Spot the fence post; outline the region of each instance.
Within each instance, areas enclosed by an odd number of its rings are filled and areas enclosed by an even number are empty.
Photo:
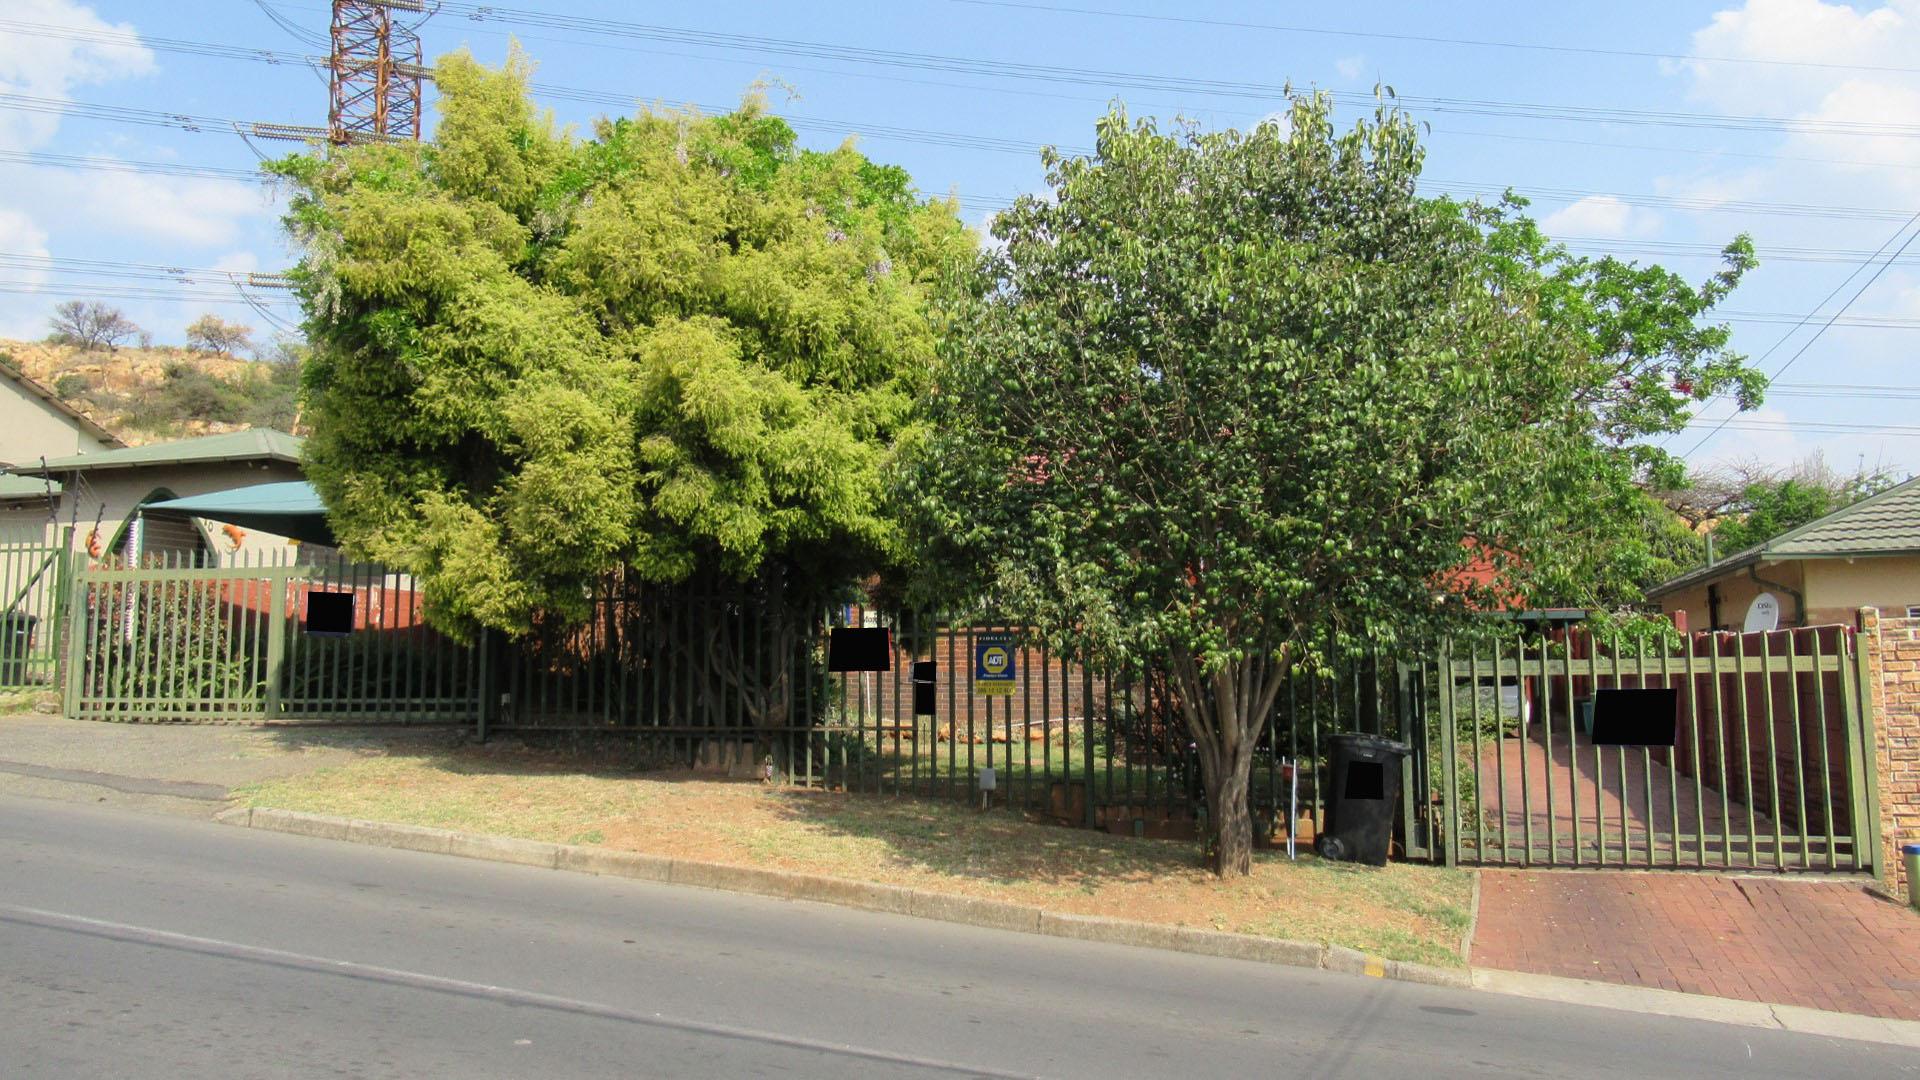
[[[478,741],[484,743],[487,738],[488,718],[498,699],[498,665],[493,662],[493,635],[491,629],[482,627],[477,645],[478,657],[480,668],[478,681],[480,698],[476,712],[476,736]]]
[[[1091,667],[1082,663],[1082,708],[1084,752],[1083,763],[1086,785],[1085,814],[1085,825],[1089,828],[1095,827],[1097,821],[1094,792],[1094,778],[1093,757],[1095,742],[1092,718],[1093,693]],[[966,658],[969,674],[972,670],[973,657]],[[972,735],[971,723],[969,725],[969,740]]]
[[[79,698],[87,644],[85,632],[86,592],[90,586],[82,573],[71,574],[68,584],[75,594],[67,600],[65,635],[66,665],[64,673],[63,713],[68,719],[79,719]]]
[[[61,545],[56,555],[55,578],[50,618],[55,662],[55,685],[66,687],[72,647],[71,638],[67,636],[69,602],[68,591],[72,586],[72,547],[73,525],[62,528]],[[63,701],[63,714],[67,712],[67,707]]]
[[[1441,750],[1443,757],[1441,772],[1442,804],[1441,827],[1444,833],[1444,865],[1451,867],[1459,864],[1459,836],[1460,832],[1455,709],[1455,677],[1451,638],[1442,641],[1440,661],[1437,666],[1439,674],[1438,687],[1442,729],[1441,736]],[[1476,698],[1478,691],[1478,673],[1476,669],[1472,684]]]
[[[283,573],[275,574],[276,567],[268,570],[271,589],[269,600],[267,653],[266,662],[266,696],[265,705],[266,719],[273,720],[278,716],[282,697],[282,684],[286,642],[286,594],[289,587],[289,576]]]
[[[1397,735],[1413,751],[1401,759],[1402,775],[1402,811],[1403,851],[1410,859],[1416,850],[1425,846],[1417,832],[1420,822],[1415,810],[1423,793],[1416,778],[1425,767],[1424,730],[1416,731],[1415,718],[1417,711],[1413,688],[1416,684],[1411,665],[1395,661],[1395,707]]]

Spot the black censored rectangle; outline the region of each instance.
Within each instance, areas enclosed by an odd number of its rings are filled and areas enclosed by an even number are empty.
[[[1376,801],[1384,799],[1385,777],[1384,766],[1379,762],[1352,761],[1348,763],[1343,798],[1351,800],[1371,800]]]
[[[1678,710],[1678,690],[1674,688],[1615,688],[1595,690],[1592,740],[1595,745],[1646,746],[1671,746],[1675,744]]]
[[[318,636],[349,636],[354,626],[354,595],[350,592],[316,592],[308,593],[305,629],[306,634]]]
[[[836,627],[830,631],[828,665],[830,672],[882,672],[891,670],[891,651],[889,631],[885,628]]]
[[[936,661],[916,661],[912,663],[911,680],[913,691],[913,711],[915,716],[933,716],[936,711],[936,699],[937,665]]]

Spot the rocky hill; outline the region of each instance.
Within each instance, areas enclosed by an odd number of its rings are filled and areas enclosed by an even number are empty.
[[[0,363],[6,363],[53,390],[61,399],[133,445],[256,427],[292,428],[297,414],[298,353],[282,346],[264,360],[231,356],[176,346],[129,347],[88,350],[75,345],[0,339]]]

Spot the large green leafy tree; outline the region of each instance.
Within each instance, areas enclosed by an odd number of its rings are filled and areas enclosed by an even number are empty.
[[[713,117],[654,111],[597,124],[589,140],[559,130],[528,101],[524,60],[492,71],[457,53],[437,65],[441,117],[433,143],[333,148],[276,163],[294,190],[287,224],[303,255],[296,275],[313,349],[305,374],[308,474],[329,505],[335,531],[349,550],[417,574],[432,621],[462,635],[487,626],[516,635],[550,619],[584,619],[590,583],[616,572],[650,582],[680,583],[697,574],[823,590],[887,565],[900,554],[900,533],[885,502],[884,468],[935,357],[925,294],[946,264],[975,250],[951,203],[918,199],[904,171],[872,162],[848,145],[827,154],[798,150],[792,130],[751,98],[735,113]]]
[[[1496,288],[1528,297],[1538,316],[1569,337],[1578,400],[1587,411],[1592,435],[1590,469],[1583,479],[1584,496],[1607,521],[1636,524],[1587,536],[1555,562],[1558,575],[1536,581],[1537,602],[1620,606],[1639,601],[1645,588],[1692,567],[1705,545],[1656,495],[1685,484],[1686,465],[1649,437],[1670,436],[1685,428],[1702,402],[1721,397],[1742,411],[1761,404],[1767,380],[1730,346],[1730,327],[1709,320],[1712,311],[1756,264],[1752,243],[1743,234],[1725,246],[1722,268],[1697,285],[1658,265],[1642,265],[1610,257],[1581,257],[1549,239],[1523,212],[1527,201],[1510,195],[1484,214]]]
[[[1589,332],[1606,314],[1582,321],[1560,312],[1581,289],[1549,279],[1550,252],[1515,245],[1508,212],[1419,197],[1414,190],[1422,159],[1414,123],[1391,108],[1337,133],[1325,99],[1300,98],[1286,122],[1246,132],[1163,131],[1115,112],[1100,123],[1092,157],[1047,156],[1049,197],[1025,197],[995,221],[996,246],[956,292],[940,375],[927,401],[929,429],[901,480],[923,553],[923,588],[993,596],[1071,655],[1162,667],[1198,756],[1217,871],[1242,874],[1250,868],[1249,774],[1262,728],[1292,674],[1360,641],[1421,640],[1513,595],[1581,588],[1578,564],[1640,522],[1619,519],[1594,495],[1634,496],[1632,456],[1600,432],[1637,423],[1631,401],[1607,389]],[[1460,574],[1478,560],[1493,576]]]

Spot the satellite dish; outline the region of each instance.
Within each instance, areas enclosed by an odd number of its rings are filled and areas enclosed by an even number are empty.
[[[1771,593],[1761,592],[1751,603],[1747,611],[1743,627],[1743,633],[1764,632],[1775,630],[1778,624],[1780,607],[1778,599]]]

